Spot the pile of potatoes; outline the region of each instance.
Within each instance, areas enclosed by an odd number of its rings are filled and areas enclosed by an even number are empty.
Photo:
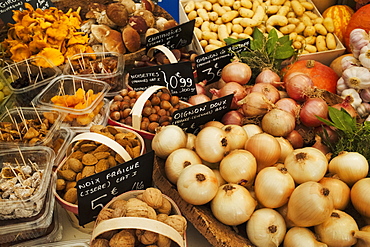
[[[333,33],[334,29],[333,19],[329,17],[324,18],[317,12],[313,3],[307,0],[191,0],[184,3],[184,9],[190,21],[195,19],[195,34],[204,50],[206,52],[225,46],[224,39],[230,37],[237,39],[243,39],[248,38],[252,35],[254,28],[259,28],[263,33],[267,34],[271,29],[275,28],[279,36],[288,35],[293,42],[293,47],[302,50],[302,54],[306,54],[336,49],[337,42]]]

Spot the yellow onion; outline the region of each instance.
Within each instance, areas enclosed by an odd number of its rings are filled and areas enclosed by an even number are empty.
[[[268,208],[262,208],[254,211],[250,218],[247,222],[246,229],[248,238],[252,243],[258,247],[278,247],[282,242],[286,233],[286,227],[285,222],[283,218],[276,210]]]
[[[315,233],[318,235],[318,238],[329,246],[334,246],[349,247],[355,244],[357,240],[353,235],[354,232],[359,230],[358,226],[356,222],[353,217],[346,213],[340,210],[334,210],[331,214],[329,218],[322,223],[318,225],[314,226]]]
[[[338,178],[330,177],[324,177],[318,182],[321,184],[325,187],[329,189],[333,199],[334,207],[335,209],[344,210],[347,206],[349,204],[350,198],[350,189],[348,185],[339,179]]]
[[[327,247],[328,245],[324,243],[318,241],[315,235],[312,231],[307,228],[303,227],[291,227],[287,232],[284,239],[283,247],[295,247],[299,246],[310,247]]]
[[[309,147],[304,147],[299,149],[296,149],[287,156],[285,160],[284,164],[290,174],[293,178],[296,183],[300,184],[309,181],[314,181],[316,182],[323,178],[327,171],[328,163],[326,156],[319,150],[315,148]]]
[[[195,143],[196,135],[195,135],[191,133],[186,133],[187,139],[186,148],[194,151],[195,149]]]
[[[366,247],[370,246],[370,225],[365,225],[359,230],[361,231],[355,231],[354,233],[354,237],[357,238],[357,242],[355,246],[353,247]]]
[[[295,226],[306,227],[317,225],[322,223],[329,218],[334,208],[333,204],[333,200],[330,194],[330,191],[317,182],[312,181],[308,181],[298,185],[292,193],[290,198],[288,202],[287,214],[287,218],[292,221]]]
[[[248,137],[246,132],[243,127],[234,124],[225,125],[225,126],[221,128],[225,131],[226,135],[230,148],[230,150],[239,149],[240,149],[244,148],[245,142],[246,142]]]
[[[215,196],[210,204],[212,212],[216,219],[223,223],[227,225],[235,226],[243,223],[248,221],[256,206],[256,202],[245,187],[235,184],[225,184],[220,186]]]
[[[263,133],[263,131],[261,127],[259,125],[255,124],[246,124],[242,126],[245,131],[246,131],[247,135],[247,139],[248,139],[252,136],[256,134]]]
[[[233,183],[248,187],[252,186],[254,179],[256,175],[257,167],[256,159],[249,151],[242,149],[235,149],[222,159],[220,163],[219,170],[221,175],[223,179],[229,183]]]
[[[351,186],[357,181],[367,176],[369,169],[369,165],[367,159],[361,154],[357,152],[349,152],[343,151],[337,156],[330,160],[328,168],[329,172],[335,174],[342,180],[350,186]]]
[[[201,159],[210,163],[216,163],[221,161],[230,149],[230,147],[226,135],[225,131],[217,127],[212,126],[208,126],[200,130],[195,140],[195,149],[197,153],[201,158]]]
[[[280,145],[281,149],[281,153],[279,158],[278,161],[279,162],[284,163],[284,162],[286,158],[294,149],[292,145],[286,138],[282,137],[275,137],[278,141]]]
[[[255,180],[255,184],[254,188],[258,202],[265,207],[272,208],[277,208],[282,206],[287,203],[289,198],[295,187],[294,180],[283,165],[279,165],[272,167],[267,167],[261,170],[257,175]]]
[[[222,177],[219,170],[217,169],[212,169],[218,181],[218,187],[220,187],[222,185],[227,183]]]
[[[280,144],[275,138],[275,137],[269,134],[265,133],[259,133],[261,134],[256,134],[249,138],[246,143],[244,149],[252,153],[256,159],[257,163],[257,173],[265,167],[271,166],[275,164],[278,160],[280,156],[281,152]]]
[[[362,215],[368,218],[370,217],[370,178],[363,178],[358,181],[352,186],[351,191],[351,201],[355,209]]]

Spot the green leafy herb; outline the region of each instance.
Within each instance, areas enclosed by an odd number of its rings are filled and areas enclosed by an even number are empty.
[[[279,38],[277,33],[275,29],[271,29],[266,37],[258,28],[255,28],[252,35],[253,39],[251,39],[250,43],[250,47],[247,51],[236,54],[239,60],[249,65],[252,71],[252,75],[257,76],[264,68],[268,68],[279,74],[281,69],[281,65],[284,60],[291,58],[298,55],[298,53],[292,46],[292,40],[290,40],[289,36],[285,35]],[[240,41],[236,39],[229,38],[225,40],[226,44],[230,44]],[[254,82],[253,77],[251,82]]]
[[[344,109],[339,110],[335,108],[329,106],[329,113],[330,121],[322,118],[318,117],[318,119],[329,126],[334,127],[339,139],[335,142],[331,142],[328,133],[324,132],[323,136],[322,136],[324,144],[328,146],[331,150],[334,156],[338,155],[341,151],[356,152],[361,153],[366,159],[370,161],[370,122],[366,121],[362,123],[357,122],[355,117],[353,117]]]

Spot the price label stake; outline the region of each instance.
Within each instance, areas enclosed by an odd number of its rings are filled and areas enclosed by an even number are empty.
[[[154,150],[147,153],[136,158],[96,174],[79,180],[76,185],[78,196],[78,213],[79,223],[81,226],[95,220],[102,208],[111,200],[118,195],[131,190],[145,189],[152,186],[152,177],[154,157]]]

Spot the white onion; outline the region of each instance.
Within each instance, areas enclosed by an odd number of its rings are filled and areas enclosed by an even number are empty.
[[[366,177],[369,171],[369,167],[367,159],[361,154],[357,152],[349,152],[343,151],[337,156],[330,160],[328,168],[329,172],[337,175],[339,178],[350,186],[351,186],[356,182],[361,179]]]
[[[165,162],[165,173],[168,180],[174,184],[176,184],[179,176],[184,168],[190,165],[195,164],[201,164],[202,162],[200,158],[197,154],[196,152],[186,148],[180,148],[171,153],[167,158]]]
[[[248,238],[252,243],[258,247],[275,247],[279,246],[282,242],[286,233],[286,226],[283,218],[278,212],[273,209],[267,208],[262,208],[254,211],[247,223],[246,228]]]
[[[291,194],[295,188],[295,184],[293,179],[284,166],[280,165],[272,167],[267,167],[261,170],[257,175],[255,181],[254,188],[258,202],[265,207],[272,208],[277,208],[282,206],[287,203],[289,198]]]
[[[195,149],[195,143],[196,135],[195,135],[191,133],[186,133],[187,139],[187,141],[186,148],[194,151]]]
[[[254,179],[256,175],[257,167],[256,159],[249,151],[241,149],[235,149],[226,156],[221,160],[219,169],[221,175],[223,179],[229,183],[238,184],[247,187],[252,186]]]
[[[342,211],[338,210],[334,210],[328,219],[322,223],[318,225],[314,226],[315,233],[317,234],[319,239],[324,243],[325,243],[329,246],[333,246],[350,247],[356,243],[357,239],[353,236],[353,232],[359,230],[358,226],[356,222],[353,217],[346,213]]]
[[[293,150],[286,158],[284,164],[288,171],[291,175],[296,183],[300,184],[309,181],[314,181],[316,182],[323,178],[327,171],[328,163],[326,156],[319,150],[315,148],[309,147],[305,147]]]
[[[256,201],[252,197],[249,192],[245,187],[235,184],[226,184],[219,187],[217,193],[211,202],[211,210],[216,219],[223,223],[227,225],[235,226],[243,223],[248,220],[255,209],[256,205]]]
[[[330,191],[317,182],[312,181],[308,181],[297,186],[293,192],[288,202],[287,215],[287,219],[291,221],[295,226],[305,227],[309,227],[317,225],[322,223],[329,218],[331,214],[334,209],[332,196],[330,195]]]
[[[216,177],[218,181],[218,187],[227,183],[222,177],[219,170],[217,169],[212,169],[215,174]]]
[[[201,205],[207,203],[213,199],[217,192],[218,186],[218,181],[216,176],[213,171],[208,167],[202,164],[194,164],[184,168],[177,180],[177,188],[178,192],[182,199],[191,204],[196,205]]]
[[[280,156],[278,160],[278,162],[284,163],[284,162],[286,158],[294,149],[292,145],[286,138],[282,137],[275,137],[275,138],[279,143],[281,148],[281,152]]]
[[[325,187],[329,189],[333,199],[334,208],[336,209],[343,210],[346,208],[350,201],[350,189],[348,185],[340,179],[332,177],[324,177],[318,182],[321,184]]]
[[[247,139],[248,139],[252,136],[256,134],[262,133],[263,131],[259,125],[255,124],[246,124],[242,126],[247,134]]]
[[[163,126],[159,128],[158,129],[152,140],[151,145],[152,149],[158,157],[165,159],[170,154],[177,149],[186,147],[187,139],[185,132],[179,127],[176,125],[166,125],[168,126]]]
[[[285,236],[284,241],[283,247],[295,247],[299,246],[310,247],[327,247],[327,244],[317,241],[315,234],[310,230],[308,228],[302,227],[291,227],[287,232]]]
[[[353,247],[366,247],[370,246],[370,225],[366,225],[362,227],[361,227],[360,231],[355,231],[354,233],[354,237],[357,238],[357,242],[355,246]]]
[[[268,112],[264,115],[261,122],[261,126],[264,132],[268,133],[274,136],[280,136],[284,137],[286,136],[293,131],[296,125],[295,124],[295,118],[291,113],[275,108]]]
[[[362,215],[368,218],[370,217],[370,178],[366,177],[368,178],[365,178],[361,179],[354,184],[351,189],[351,201],[355,209]]]
[[[247,134],[243,127],[233,124],[228,124],[230,125],[225,125],[222,129],[225,131],[227,140],[230,148],[230,150],[240,149],[244,148],[246,142],[248,138]]]
[[[208,126],[202,129],[201,129],[197,136],[195,140],[195,148],[197,153],[201,158],[201,159],[206,161],[212,163],[220,162],[222,159],[230,149],[230,147],[226,135],[225,131],[217,127]]]

